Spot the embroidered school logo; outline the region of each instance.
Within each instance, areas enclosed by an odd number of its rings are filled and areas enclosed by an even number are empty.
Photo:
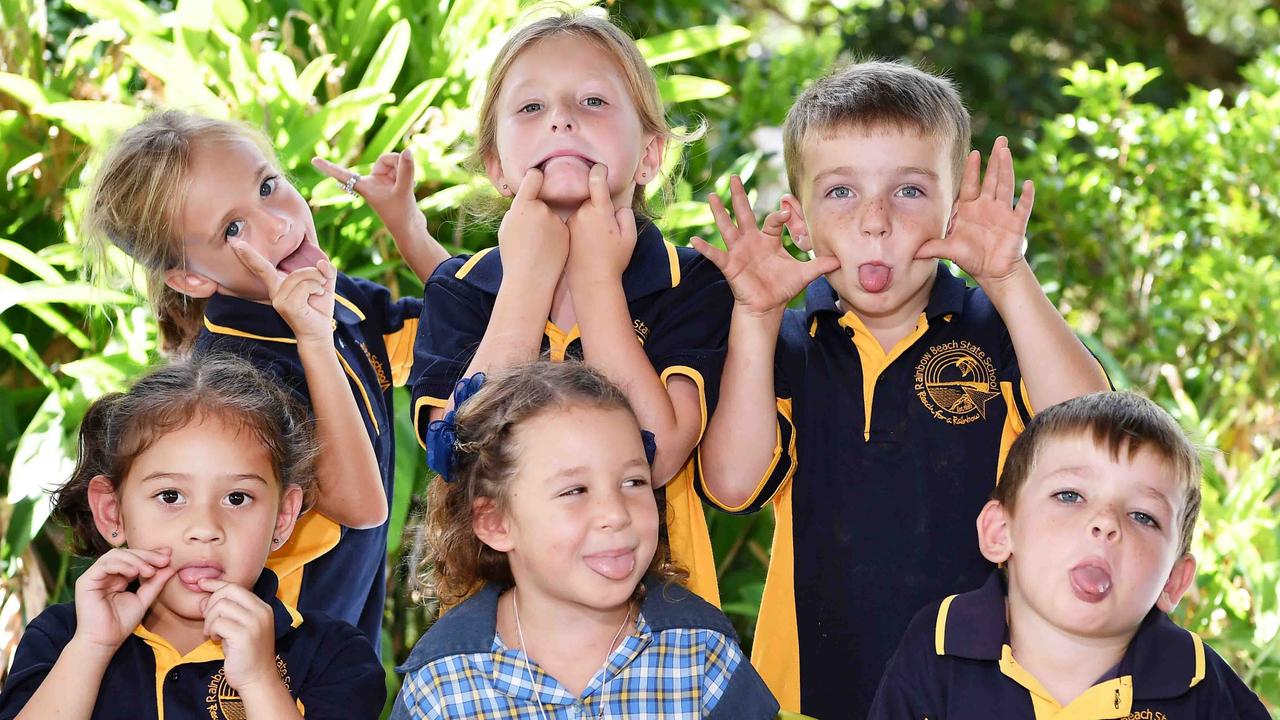
[[[1123,720],[1169,720],[1163,712],[1147,709],[1134,712],[1126,716]]]
[[[207,713],[210,720],[247,720],[247,714],[242,700],[237,691],[226,682],[225,673],[225,668],[220,667],[218,671],[209,681],[205,700]],[[287,665],[281,656],[276,655],[276,668],[286,689],[290,689],[290,678]]]
[[[642,345],[647,341],[650,332],[648,326],[642,321],[638,319],[633,319],[633,328],[636,335]]]
[[[986,417],[987,402],[1000,395],[995,368],[987,354],[979,347],[967,341],[953,341],[931,347],[923,355],[915,368],[914,390],[925,408],[936,418],[953,425],[966,425]]]
[[[367,347],[364,343],[359,343],[359,345],[369,361],[376,374],[381,390],[385,392],[391,387],[391,383],[386,374],[382,365],[375,356],[370,353]]]

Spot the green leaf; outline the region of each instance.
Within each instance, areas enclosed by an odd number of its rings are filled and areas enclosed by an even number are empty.
[[[79,138],[95,146],[105,146],[115,136],[144,119],[148,111],[138,107],[111,102],[79,100],[50,103],[39,108],[33,108],[33,113],[52,120]]]
[[[413,124],[417,122],[430,106],[445,82],[445,78],[435,78],[422,82],[407,94],[404,100],[395,106],[388,114],[388,118],[375,137],[368,145],[358,161],[359,165],[374,163],[380,155],[391,151],[399,145]]]
[[[140,0],[68,0],[67,4],[86,14],[99,19],[118,22],[124,31],[135,38],[143,36],[162,34],[165,30],[164,24],[157,13]]]
[[[64,397],[61,392],[52,392],[46,397],[20,438],[14,456],[7,497],[10,504],[27,497],[36,497],[47,491],[52,484],[69,477],[74,466],[74,459],[68,451],[66,437],[66,414],[62,404]]]
[[[384,37],[369,64],[359,84],[359,88],[372,89],[385,93],[390,92],[402,69],[411,39],[410,25],[407,19],[401,19],[394,24]]]
[[[729,93],[731,89],[729,85],[717,80],[685,75],[672,75],[658,80],[658,84],[664,103],[669,105],[692,101],[718,98]]]
[[[39,303],[60,303],[81,305],[116,304],[130,304],[136,301],[131,295],[82,283],[50,283],[33,281],[9,286],[0,286],[0,314],[16,305],[27,305]]]
[[[9,95],[19,102],[31,109],[35,110],[49,103],[65,99],[64,98],[45,89],[39,84],[27,77],[5,72],[0,72],[0,91]]]
[[[125,47],[125,53],[150,73],[165,82],[166,103],[221,119],[229,117],[227,105],[204,84],[210,71],[203,60],[198,61],[179,45],[161,40],[148,38],[133,42]]]
[[[651,67],[693,57],[746,40],[751,37],[751,32],[745,27],[734,25],[718,25],[714,26],[697,26],[674,31],[653,37],[638,39],[637,44]]]
[[[4,350],[17,360],[43,385],[51,391],[56,391],[59,387],[57,379],[45,364],[40,356],[32,347],[25,335],[18,333],[13,333],[5,323],[0,322],[0,349]]]
[[[301,100],[308,101],[314,96],[318,85],[323,79],[325,74],[333,65],[336,55],[330,53],[314,58],[297,76],[297,90]]]
[[[17,263],[47,283],[60,283],[64,281],[63,276],[51,265],[38,255],[27,248],[9,239],[0,238],[0,254]]]

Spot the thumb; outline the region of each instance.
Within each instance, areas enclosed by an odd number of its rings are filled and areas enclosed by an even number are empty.
[[[404,192],[407,188],[412,193],[412,189],[415,185],[415,165],[413,156],[411,151],[407,148],[399,154],[397,166],[397,173],[394,191],[398,193]]]
[[[839,259],[833,256],[815,256],[812,260],[802,263],[804,271],[801,276],[806,286],[821,276],[839,269],[840,265]]]
[[[621,238],[626,242],[632,245],[636,242],[637,236],[637,229],[634,215],[632,209],[624,207],[619,209],[615,213],[615,218]]]
[[[324,278],[324,287],[327,294],[333,294],[336,289],[336,269],[328,259],[321,259],[316,266]]]
[[[530,202],[537,198],[541,188],[543,179],[543,175],[541,171],[536,168],[532,168],[527,171],[520,184],[513,203]]]
[[[176,566],[171,565],[163,568],[159,568],[151,577],[144,580],[140,583],[137,593],[138,598],[144,607],[149,608],[154,602],[166,584],[179,570]]]
[[[915,254],[915,259],[947,259],[951,257],[952,243],[947,238],[935,238],[927,241],[918,248]]]

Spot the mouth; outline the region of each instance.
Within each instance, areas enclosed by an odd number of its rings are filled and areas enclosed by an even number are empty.
[[[891,285],[893,277],[893,268],[880,262],[869,262],[858,265],[858,278],[861,288],[866,292],[874,294],[885,291]]]
[[[596,573],[610,580],[618,581],[626,579],[631,576],[636,566],[636,556],[633,548],[620,548],[589,555],[584,557],[585,564]]]
[[[276,264],[277,269],[286,274],[305,267],[314,267],[322,259],[328,258],[320,249],[311,236],[304,233],[301,238],[299,244],[287,255]]]
[[[206,592],[199,587],[199,581],[206,579],[219,579],[223,574],[223,568],[220,563],[210,560],[198,560],[186,564],[178,571],[177,576],[181,583],[187,590],[197,593]]]
[[[555,164],[570,163],[579,164],[585,166],[588,170],[596,164],[594,160],[584,154],[570,150],[558,150],[549,154],[533,166],[542,172],[546,172],[547,168]]]
[[[1110,595],[1113,586],[1111,570],[1108,563],[1100,558],[1092,558],[1083,561],[1069,570],[1069,579],[1072,590],[1078,599],[1091,604],[1100,602]]]

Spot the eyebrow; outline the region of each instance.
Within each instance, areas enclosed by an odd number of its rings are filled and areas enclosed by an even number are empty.
[[[930,169],[913,166],[899,166],[889,171],[894,175],[920,175],[928,177],[935,180],[939,178],[938,174]],[[825,177],[829,175],[851,175],[855,172],[853,167],[849,166],[842,166],[825,170],[815,175],[813,182],[816,184]]]
[[[144,476],[140,481],[144,483],[160,479],[172,479],[186,481],[190,481],[194,478],[188,473],[175,472],[157,471]],[[219,480],[235,482],[242,482],[246,481],[259,482],[265,485],[269,485],[268,481],[261,476],[251,473],[237,474],[233,473],[218,477]]]
[[[225,229],[230,219],[236,212],[238,208],[233,206],[224,213],[217,225],[215,225],[207,239],[208,243],[216,243],[220,237],[219,233]],[[255,182],[261,184],[261,180],[271,169],[270,164],[263,162],[258,166],[253,175]]]

